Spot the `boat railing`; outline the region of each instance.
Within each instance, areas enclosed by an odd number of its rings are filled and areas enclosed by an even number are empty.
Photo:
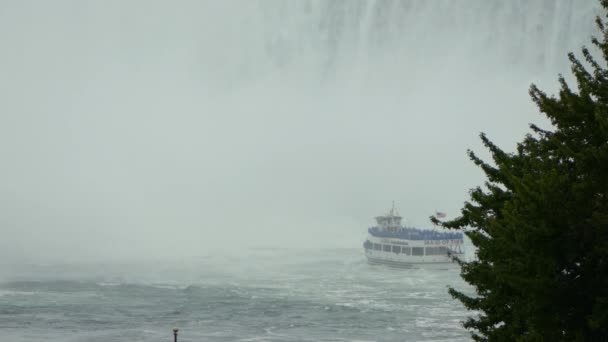
[[[454,240],[463,239],[463,233],[441,232],[433,231],[407,227],[398,229],[394,231],[390,231],[382,230],[377,227],[371,227],[367,230],[372,236],[386,238],[395,238],[413,240]]]

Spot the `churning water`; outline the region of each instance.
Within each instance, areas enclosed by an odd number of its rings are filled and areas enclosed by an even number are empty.
[[[75,342],[170,341],[172,326],[181,328],[180,341],[466,341],[469,335],[458,323],[467,316],[462,306],[447,295],[447,284],[467,290],[460,279],[456,268],[438,269],[396,269],[367,265],[362,249],[328,250],[253,250],[236,257],[213,256],[171,264],[165,263],[130,265],[31,265],[13,273],[11,280],[0,283],[0,341],[71,341]]]

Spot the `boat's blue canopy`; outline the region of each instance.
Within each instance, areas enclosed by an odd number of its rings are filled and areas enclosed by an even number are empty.
[[[393,238],[415,240],[440,240],[463,239],[463,234],[454,232],[440,232],[407,227],[408,228],[402,228],[394,232],[381,230],[377,227],[371,227],[367,230],[372,236],[386,238]]]

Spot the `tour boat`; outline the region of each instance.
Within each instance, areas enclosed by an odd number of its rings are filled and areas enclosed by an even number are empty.
[[[399,267],[410,267],[423,264],[444,264],[455,263],[454,258],[463,259],[465,254],[463,237],[462,233],[404,227],[401,223],[402,217],[398,214],[393,205],[388,214],[376,217],[377,225],[368,229],[368,236],[363,245],[367,259],[370,264],[380,264]]]

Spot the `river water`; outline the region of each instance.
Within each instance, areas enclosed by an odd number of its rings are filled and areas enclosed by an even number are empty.
[[[0,335],[4,341],[170,341],[172,326],[181,328],[179,341],[466,341],[470,335],[459,325],[468,312],[447,294],[447,285],[467,290],[455,267],[443,269],[395,269],[367,264],[361,249],[318,250],[260,249],[247,251],[238,256],[215,256],[171,262],[147,262],[124,264],[65,264],[29,265],[11,269],[11,275],[3,275],[0,285]]]

